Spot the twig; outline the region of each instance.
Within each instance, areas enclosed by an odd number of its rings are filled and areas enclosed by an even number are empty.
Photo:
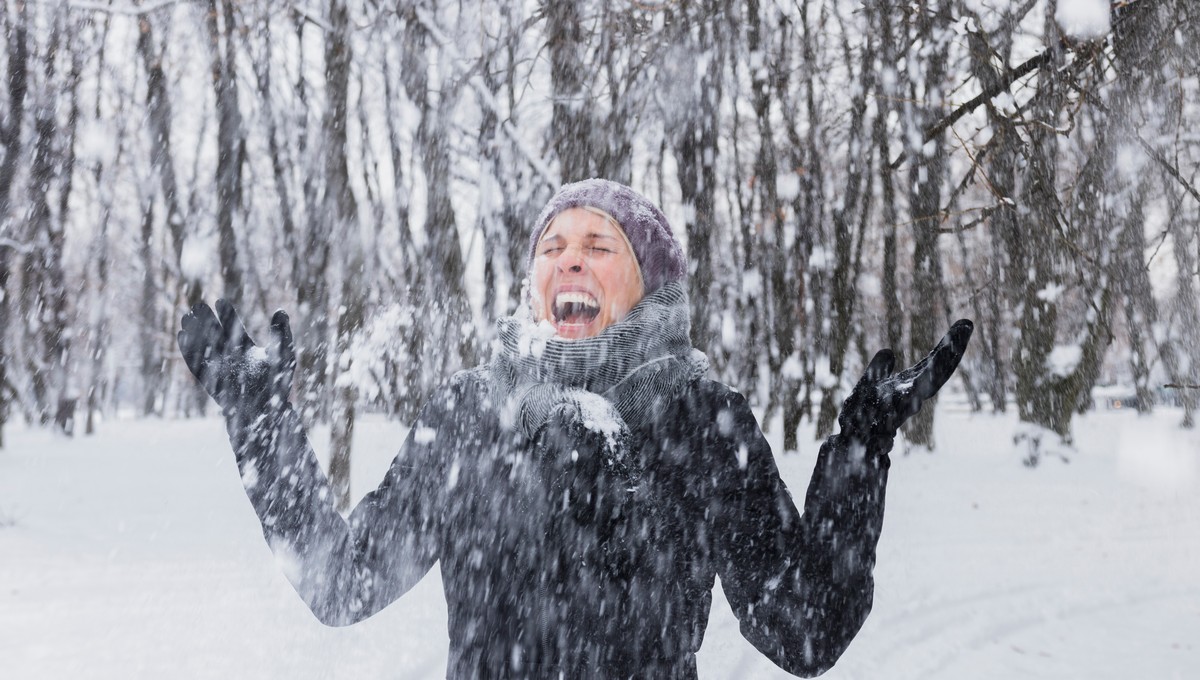
[[[1004,207],[1011,207],[1012,203],[1003,203],[979,208],[967,209],[981,211],[980,216],[969,222],[953,228],[937,228],[936,233],[941,234],[960,233],[968,231],[974,228],[985,221],[998,210]],[[963,214],[967,211],[965,210],[958,214]]]
[[[19,242],[12,239],[0,237],[0,248],[10,248],[22,254],[28,254],[34,252],[35,248],[33,244]]]
[[[327,32],[333,32],[332,26],[327,22],[325,18],[321,16],[311,9],[297,4],[291,7],[292,11],[301,18],[319,28]]]
[[[1075,46],[1061,37],[1056,46],[1049,47],[1042,52],[1026,61],[1014,69],[1010,69],[1000,81],[963,104],[941,120],[926,129],[922,142],[927,143],[963,117],[1002,92],[1006,91],[1018,80],[1051,61],[1056,51],[1060,49],[1069,52],[1075,52]],[[1123,23],[1134,10],[1124,11],[1131,7],[1137,8],[1144,0],[1129,0],[1112,7],[1118,11],[1105,41],[1114,34],[1119,24]],[[907,152],[903,152],[890,165],[890,170],[897,170],[907,158]],[[1094,41],[1080,44],[1079,47],[1091,47],[1095,45]]]
[[[544,158],[528,146],[513,127],[510,121],[505,118],[503,110],[477,73],[468,73],[467,81],[475,92],[481,104],[492,111],[500,121],[500,127],[534,170],[551,190],[557,189],[558,183]],[[418,19],[438,45],[443,49],[454,50],[454,44],[439,28],[433,18],[420,8],[414,11]]]
[[[131,16],[140,16],[181,2],[183,0],[158,0],[138,5],[121,3],[121,5],[84,0],[71,0],[68,4],[68,8]]]
[[[985,170],[983,170],[980,164],[981,159],[985,156],[990,146],[985,146],[979,154],[972,154],[965,140],[958,134],[957,130],[951,130],[955,137],[959,141],[960,146],[967,155],[971,162],[971,169],[964,177],[963,182],[956,193],[966,187],[968,178],[973,178],[977,170],[982,177],[990,193],[999,200],[1004,201],[1007,197],[1002,196],[992,183]]]
[[[991,87],[986,89],[978,95],[960,106],[951,113],[927,129],[923,136],[923,142],[928,142],[964,116],[1009,88],[1016,81],[1050,61],[1054,54],[1053,50],[1048,48],[1041,53],[1031,58],[1016,68],[1009,70],[1005,78]],[[907,152],[903,152],[890,165],[890,170],[897,170],[907,159]]]
[[[896,223],[895,227],[902,227],[932,221],[944,222],[948,220],[975,212],[983,212],[985,218],[993,212],[1004,205],[995,204],[988,206],[976,206],[954,211],[947,209],[942,209],[932,214],[919,216],[907,221]],[[938,233],[953,233],[959,229],[951,229],[937,228]]]
[[[978,287],[968,295],[968,300],[973,301],[982,293],[994,287],[999,277],[998,275],[992,277],[982,285]]]
[[[1163,385],[1164,388],[1171,389],[1200,389],[1200,385],[1190,384],[1183,384],[1169,383]]]
[[[1177,167],[1162,155],[1155,149],[1139,134],[1135,133],[1139,143],[1149,156],[1163,167],[1166,172],[1179,182],[1188,193],[1200,203],[1200,192],[1187,181],[1180,173]]]
[[[1200,203],[1200,192],[1181,174],[1176,165],[1164,156],[1156,149],[1139,133],[1135,131],[1133,133],[1139,144],[1151,159],[1157,163],[1172,177],[1195,199]],[[1080,93],[1102,112],[1108,115],[1110,112],[1106,104],[1093,93],[1080,91]]]
[[[1149,271],[1151,265],[1157,256],[1165,242],[1167,236],[1171,233],[1174,219],[1168,219],[1167,225],[1163,229],[1158,238],[1158,242],[1154,251],[1146,261],[1145,270]],[[1172,202],[1174,203],[1170,212],[1172,217],[1178,214],[1179,209],[1184,199],[1182,195]]]
[[[663,0],[659,2],[649,2],[645,0],[631,0],[630,4],[633,8],[638,9],[652,11],[664,11],[670,9],[671,6],[678,4],[677,0]]]

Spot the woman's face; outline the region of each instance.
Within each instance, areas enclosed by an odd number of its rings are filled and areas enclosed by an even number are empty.
[[[536,319],[550,321],[560,338],[573,339],[595,336],[612,324],[621,320],[643,298],[643,283],[638,263],[623,232],[602,215],[580,208],[572,208],[559,213],[544,232],[536,248],[533,266],[531,302]]]

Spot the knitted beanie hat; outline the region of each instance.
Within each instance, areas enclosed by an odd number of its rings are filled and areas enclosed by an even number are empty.
[[[682,250],[661,210],[646,198],[628,186],[607,180],[593,178],[565,185],[553,196],[543,210],[531,235],[529,251],[530,266],[535,255],[537,245],[545,229],[556,216],[567,209],[586,206],[600,209],[613,216],[626,234],[638,262],[644,282],[644,293],[648,295],[667,283],[686,280],[686,261]]]

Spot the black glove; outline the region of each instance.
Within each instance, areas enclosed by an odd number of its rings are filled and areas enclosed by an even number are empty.
[[[226,418],[238,417],[241,423],[250,423],[261,417],[282,411],[291,389],[296,359],[288,315],[282,310],[276,311],[271,320],[271,343],[265,348],[257,347],[247,333],[235,309],[226,300],[217,300],[215,313],[204,303],[197,304],[182,319],[177,338],[180,350],[189,369],[208,393],[221,407]]]
[[[628,431],[623,426],[613,435],[589,428],[579,406],[569,402],[554,406],[535,440],[535,455],[551,511],[545,525],[571,563],[582,559],[593,562],[604,571],[606,579],[622,582],[632,577],[642,553],[634,533],[645,526],[636,519],[648,517],[639,490],[641,474],[631,448],[633,443]]]
[[[895,357],[890,349],[883,349],[875,355],[862,377],[844,403],[838,419],[843,435],[866,444],[869,450],[885,453],[890,450],[896,433],[903,422],[919,411],[924,401],[932,397],[953,374],[965,351],[973,330],[973,322],[964,319],[954,323],[948,332],[925,358],[911,367],[893,375]]]
[[[564,500],[578,523],[588,524],[595,520],[602,524],[619,514],[620,505],[631,488],[636,486],[639,475],[633,464],[628,433],[623,427],[615,434],[606,434],[588,427],[578,405],[570,402],[554,406],[535,439],[535,454],[548,496],[560,505]]]

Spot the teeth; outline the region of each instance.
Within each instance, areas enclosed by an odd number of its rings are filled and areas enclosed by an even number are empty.
[[[598,302],[594,296],[584,292],[574,291],[564,292],[558,294],[555,300],[555,305],[558,306],[569,304],[583,305],[591,307],[598,307]]]

